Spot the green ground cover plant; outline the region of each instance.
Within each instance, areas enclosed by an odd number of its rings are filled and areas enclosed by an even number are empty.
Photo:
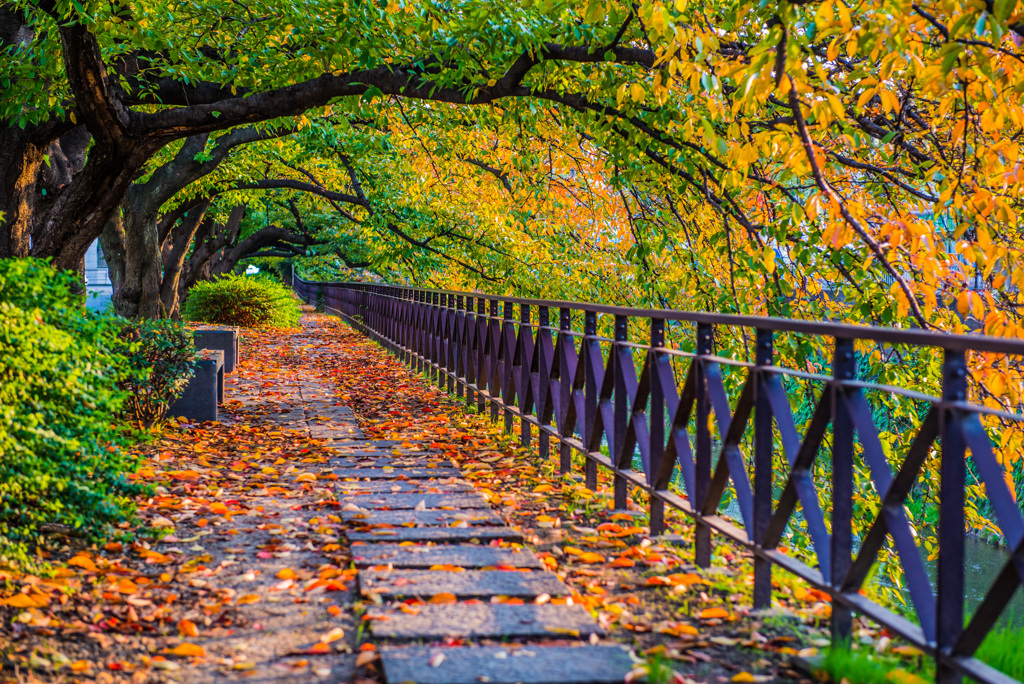
[[[183,317],[190,321],[247,327],[273,327],[280,328],[295,327],[301,314],[299,307],[290,290],[278,281],[265,276],[247,276],[230,275],[217,280],[198,283],[192,289],[183,309]]]
[[[193,374],[196,352],[192,333],[181,323],[168,320],[141,319],[136,321],[126,321],[119,331],[120,352],[125,358],[130,371],[118,386],[127,393],[124,409],[124,415],[140,428],[148,429],[165,418],[170,404],[185,388]]]

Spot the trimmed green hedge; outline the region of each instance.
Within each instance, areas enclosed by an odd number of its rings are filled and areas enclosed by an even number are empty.
[[[290,290],[281,283],[266,276],[244,276],[231,275],[217,280],[197,283],[189,292],[188,298],[183,308],[183,316],[188,320],[213,324],[253,327],[295,327],[301,314],[298,304]]]
[[[122,436],[116,421],[124,405],[126,393],[117,386],[129,373],[117,336],[123,320],[88,313],[75,293],[75,277],[59,273],[44,263],[29,259],[0,260],[0,555],[15,561],[30,561],[30,552],[44,532],[56,530],[97,540],[106,527],[129,518],[133,510],[131,498],[139,489],[123,477],[134,465],[118,444]]]

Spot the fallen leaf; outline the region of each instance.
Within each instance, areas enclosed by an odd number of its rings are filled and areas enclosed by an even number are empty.
[[[195,638],[199,636],[198,627],[191,621],[183,619],[178,624],[178,632],[184,636]]]
[[[188,643],[184,643],[168,651],[169,654],[181,657],[205,657],[206,653],[202,647]]]

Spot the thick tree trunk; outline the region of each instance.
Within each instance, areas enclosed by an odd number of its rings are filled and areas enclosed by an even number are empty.
[[[163,266],[155,217],[131,211],[131,204],[108,224],[100,238],[108,264],[113,290],[112,301],[115,311],[120,315],[132,318],[158,318],[166,315],[161,297],[162,270]]]
[[[35,215],[39,198],[38,186],[44,164],[45,146],[41,147],[25,137],[22,131],[16,127],[0,128],[0,257],[27,257],[30,251],[31,221]]]

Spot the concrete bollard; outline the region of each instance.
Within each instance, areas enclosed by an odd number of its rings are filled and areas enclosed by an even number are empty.
[[[224,371],[231,374],[237,365],[239,357],[238,332],[236,328],[224,327],[210,328],[197,329],[193,331],[196,349],[218,349],[224,352]]]
[[[220,350],[205,349],[200,351],[200,358],[196,364],[194,375],[180,397],[172,403],[169,409],[169,416],[184,417],[193,421],[214,421],[218,419],[218,404],[224,401],[224,352]]]

